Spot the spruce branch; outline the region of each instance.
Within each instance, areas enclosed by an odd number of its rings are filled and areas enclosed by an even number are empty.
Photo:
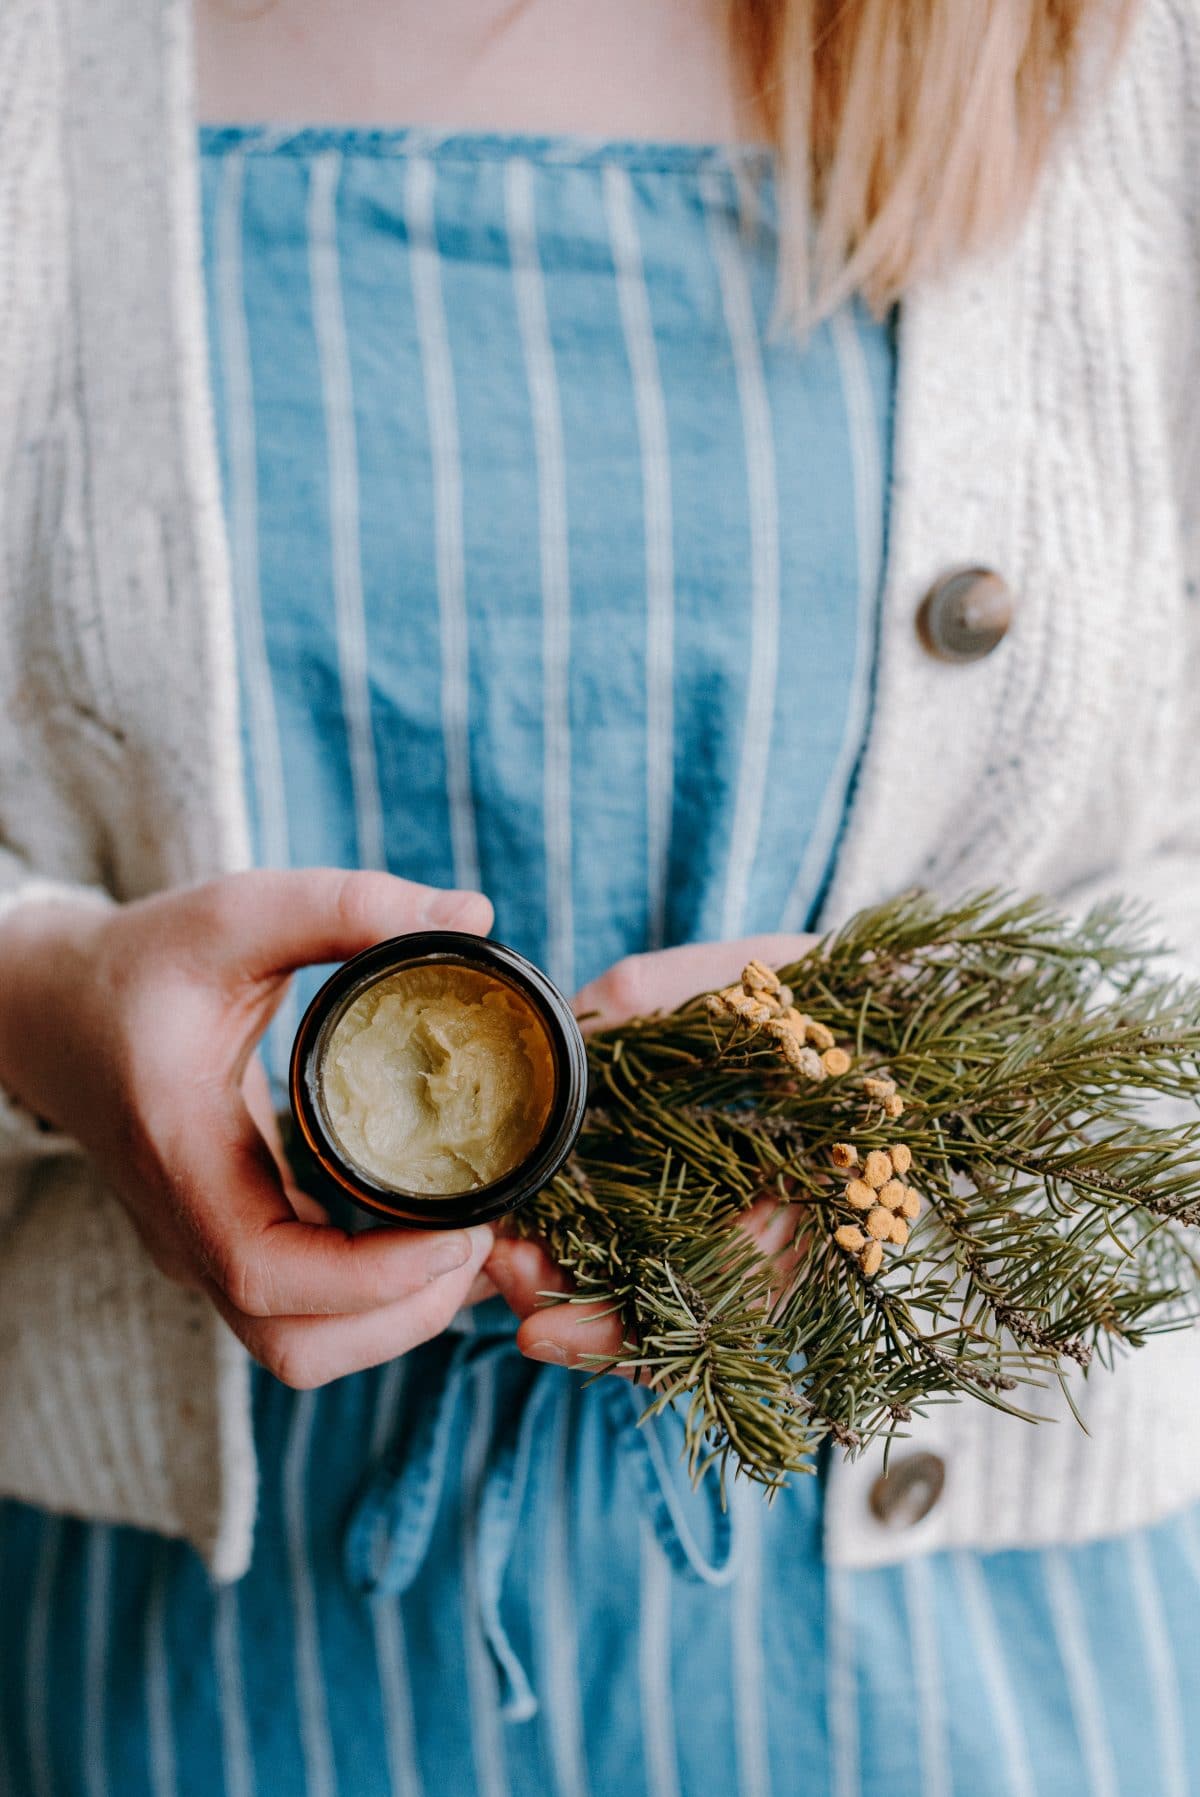
[[[692,1475],[736,1470],[772,1490],[806,1469],[825,1436],[853,1451],[940,1400],[969,1397],[1032,1418],[1037,1388],[1188,1320],[1200,1283],[1200,992],[1154,972],[1159,950],[1129,907],[1108,904],[1073,922],[1043,903],[986,892],[946,910],[918,891],[864,912],[775,973],[751,962],[740,985],[590,1038],[591,1106],[571,1163],[516,1219],[574,1278],[574,1301],[607,1306],[623,1324],[618,1365],[652,1387],[651,1414],[670,1405],[682,1414]],[[764,1198],[789,1208],[790,1246],[785,1276],[738,1221]],[[1161,1095],[1179,1101],[1196,1120],[1155,1127],[1146,1110]]]

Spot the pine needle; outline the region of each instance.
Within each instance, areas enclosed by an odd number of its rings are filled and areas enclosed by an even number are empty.
[[[569,1167],[514,1220],[572,1276],[577,1300],[607,1305],[621,1321],[624,1345],[614,1361],[655,1390],[649,1414],[670,1405],[682,1415],[692,1476],[741,1474],[773,1491],[806,1470],[824,1437],[852,1451],[898,1430],[932,1402],[964,1398],[1031,1417],[1023,1394],[1189,1320],[1200,1286],[1200,990],[1154,975],[1157,949],[1131,908],[1107,904],[1072,922],[1042,902],[985,892],[947,910],[917,891],[858,915],[777,976],[789,993],[775,994],[760,969],[740,988],[590,1037],[591,1110]],[[789,1205],[794,1227],[786,1273],[738,1222],[765,1194]],[[902,1146],[884,1193],[850,1187],[871,1154]],[[831,1036],[853,1057],[849,1071],[826,1078],[815,1050]],[[1165,1128],[1147,1118],[1149,1104],[1165,1094],[1188,1120]],[[858,1167],[835,1165],[834,1143],[854,1149]],[[772,1027],[749,1016],[751,998],[772,1011]]]

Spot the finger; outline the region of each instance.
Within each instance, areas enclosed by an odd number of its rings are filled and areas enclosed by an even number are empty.
[[[256,1055],[248,1063],[242,1081],[242,1095],[251,1117],[266,1145],[276,1166],[287,1201],[294,1214],[306,1222],[320,1224],[329,1222],[328,1212],[318,1202],[299,1187],[284,1148],[267,1073],[260,1059]]]
[[[790,1252],[795,1238],[798,1220],[798,1207],[784,1202],[774,1195],[767,1194],[757,1200],[739,1219],[739,1224],[754,1241],[756,1246],[765,1257],[776,1259]]]
[[[189,1125],[195,1134],[183,1145],[183,1164],[191,1169],[180,1215],[191,1231],[207,1274],[238,1313],[253,1317],[314,1316],[364,1312],[395,1301],[469,1265],[473,1276],[492,1246],[493,1234],[487,1224],[460,1230],[421,1232],[383,1227],[352,1235],[342,1229],[299,1220],[289,1204],[268,1149],[240,1101],[230,1099],[230,1113],[221,1124],[198,1118]]]
[[[498,1236],[486,1265],[485,1272],[517,1316],[523,1319],[544,1305],[547,1293],[564,1293],[571,1290],[571,1282],[538,1242]]]
[[[310,1389],[400,1357],[444,1331],[463,1304],[477,1273],[477,1261],[415,1294],[365,1313],[334,1317],[251,1318],[233,1308],[220,1288],[209,1286],[209,1293],[218,1310],[249,1352],[281,1382],[295,1389]]]
[[[612,1360],[628,1346],[624,1320],[602,1303],[545,1305],[545,1293],[571,1290],[571,1281],[536,1242],[499,1240],[488,1262],[488,1271],[516,1314],[523,1319],[517,1338],[520,1350],[532,1359],[575,1367],[594,1367],[598,1360]],[[772,1262],[774,1292],[786,1289],[800,1258],[794,1247],[797,1220],[795,1209],[769,1196],[760,1200],[734,1226],[749,1232],[761,1254]]]
[[[799,959],[816,940],[812,935],[767,934],[727,943],[690,944],[654,953],[628,957],[577,993],[574,1004],[577,1016],[586,1020],[588,1029],[611,1027],[637,1016],[675,1009],[688,999],[736,980],[749,960],[756,957],[772,968]]]
[[[420,929],[442,928],[483,934],[491,927],[492,906],[481,893],[433,889],[381,872],[318,868],[280,871],[263,870],[224,879],[194,892],[195,903],[215,911],[215,932],[225,944],[240,980],[267,980],[305,965],[343,960],[384,939]]]
[[[602,1305],[576,1304],[546,1305],[547,1294],[570,1292],[573,1283],[536,1241],[501,1238],[495,1244],[486,1269],[516,1315],[524,1319],[517,1335],[518,1347],[530,1358],[567,1366],[595,1366],[594,1356],[609,1360],[620,1351],[624,1337],[620,1317],[598,1314],[606,1308]]]
[[[756,1202],[745,1215],[740,1224],[753,1239],[758,1250],[771,1263],[772,1303],[789,1288],[803,1257],[803,1242],[797,1243],[797,1233],[800,1220],[798,1207],[784,1203],[771,1195]]]
[[[497,1288],[485,1270],[477,1273],[474,1281],[464,1300],[464,1307],[471,1308],[498,1295]]]
[[[616,1359],[627,1344],[622,1318],[603,1304],[567,1303],[537,1309],[522,1322],[517,1334],[517,1343],[521,1352],[531,1359],[565,1366],[595,1370],[598,1364]]]

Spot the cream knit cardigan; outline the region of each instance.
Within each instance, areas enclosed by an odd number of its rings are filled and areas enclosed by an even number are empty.
[[[915,881],[944,893],[988,882],[1073,896],[1120,888],[1155,901],[1182,953],[1200,959],[1200,814],[1190,752],[1196,691],[1196,513],[1200,400],[1200,14],[1196,0],[1148,0],[1116,77],[1064,144],[1016,241],[915,294],[904,307],[890,545],[874,722],[826,921]],[[206,371],[187,0],[5,0],[0,9],[0,887],[10,903],[65,885],[123,898],[246,864],[230,591]],[[0,1490],[60,1511],[126,1521],[193,1540],[219,1578],[238,1576],[251,1551],[256,1479],[246,1356],[203,1300],[165,1282],[145,1259],[120,1209],[68,1143],[37,1136],[15,1112],[0,1120]],[[1090,1436],[1063,1419],[1031,1428],[964,1403],[912,1432],[946,1458],[946,1494],[922,1525],[896,1536],[874,1524],[864,1497],[876,1462],[834,1468],[827,1507],[829,1556],[856,1566],[932,1547],[1080,1540],[1151,1520],[1200,1494],[1200,1337],[1185,1333],[1078,1382]],[[999,569],[1021,599],[1018,621],[998,651],[971,666],[942,666],[922,650],[912,624],[922,591],[946,567],[972,561]]]

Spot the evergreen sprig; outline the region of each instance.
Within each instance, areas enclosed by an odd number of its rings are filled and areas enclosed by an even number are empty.
[[[779,973],[799,1008],[851,1052],[848,1072],[804,1078],[761,1023],[714,1014],[703,1000],[590,1037],[591,1106],[573,1160],[516,1220],[573,1276],[576,1302],[612,1308],[624,1326],[618,1365],[654,1387],[652,1411],[672,1405],[682,1412],[693,1476],[734,1467],[771,1489],[810,1466],[823,1436],[851,1449],[898,1429],[935,1399],[971,1397],[1022,1415],[1033,1415],[1025,1390],[1183,1320],[1200,1287],[1200,1119],[1200,991],[1154,972],[1156,949],[1135,911],[1112,904],[1070,921],[1042,902],[984,892],[948,910],[916,892],[860,914]],[[872,1277],[844,1246],[864,1220],[844,1195],[872,1149],[912,1151],[907,1179],[924,1204],[910,1237]],[[737,1221],[765,1195],[789,1207],[787,1275]],[[894,1080],[905,1109],[894,1117],[863,1086],[866,1076]],[[1163,1094],[1190,1120],[1156,1127],[1146,1111]],[[834,1165],[835,1143],[857,1151],[858,1168]]]

